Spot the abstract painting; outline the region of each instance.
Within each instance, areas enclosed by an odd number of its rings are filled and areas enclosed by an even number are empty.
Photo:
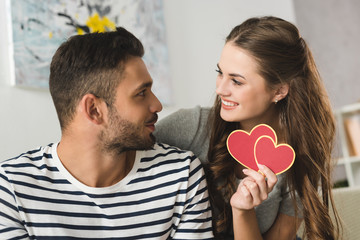
[[[154,91],[162,103],[171,104],[171,83],[169,75],[168,55],[162,0],[48,0],[44,1],[32,0],[10,0],[13,50],[15,75],[14,84],[17,86],[37,88],[48,88],[49,66],[53,55],[60,44],[72,35],[94,32],[101,32],[114,30],[118,26],[124,27],[131,32],[141,40],[145,49],[144,60],[154,81]]]

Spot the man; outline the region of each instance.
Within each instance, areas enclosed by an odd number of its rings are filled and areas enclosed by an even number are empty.
[[[58,116],[62,132],[61,142],[36,149],[2,162],[0,170],[0,239],[61,239],[66,238],[87,239],[212,239],[211,218],[207,188],[203,170],[199,161],[192,153],[165,145],[156,143],[152,134],[158,113],[163,107],[151,90],[152,80],[142,59],[144,52],[141,42],[124,28],[118,28],[117,31],[74,36],[60,46],[53,58],[50,69],[50,90]]]

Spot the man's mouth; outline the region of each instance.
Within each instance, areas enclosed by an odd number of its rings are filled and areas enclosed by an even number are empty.
[[[151,119],[150,119],[147,121],[146,121],[145,125],[153,131],[155,130],[155,123],[156,123],[158,119],[158,115],[156,114],[154,114]]]

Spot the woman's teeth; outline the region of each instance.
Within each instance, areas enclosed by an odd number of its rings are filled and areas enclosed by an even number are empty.
[[[236,106],[239,105],[233,102],[230,102],[223,100],[222,99],[222,103],[226,106]]]

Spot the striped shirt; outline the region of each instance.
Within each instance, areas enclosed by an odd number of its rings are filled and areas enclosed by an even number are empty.
[[[143,151],[137,151],[134,166],[128,175],[115,185],[102,188],[95,188],[87,186],[78,181],[65,169],[57,155],[57,144],[51,144],[45,147],[30,151],[14,158],[1,162],[0,175],[0,239],[212,239],[211,214],[205,177],[200,161],[190,152],[163,144],[155,144],[153,150]]]

